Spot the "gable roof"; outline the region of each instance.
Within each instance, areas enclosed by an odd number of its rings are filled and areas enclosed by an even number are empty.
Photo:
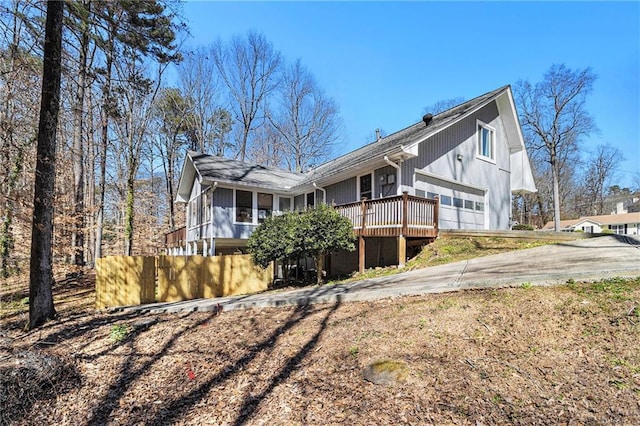
[[[477,97],[440,113],[433,115],[431,120],[426,124],[422,120],[408,127],[327,162],[321,165],[307,173],[307,181],[319,180],[360,165],[376,158],[399,156],[411,157],[416,155],[415,149],[419,143],[486,105],[501,95],[510,91],[511,86],[507,85]]]
[[[640,223],[640,213],[624,213],[626,214],[603,215],[587,216],[581,217],[577,219],[565,220],[560,221],[560,225],[561,229],[568,229],[573,228],[587,221],[594,223],[601,226],[604,225],[620,225],[634,223]],[[541,229],[546,230],[554,230],[554,222],[550,221]]]
[[[304,173],[294,173],[282,169],[217,157],[192,151],[188,152],[183,168],[177,193],[177,201],[188,201],[193,180],[197,176],[200,181],[206,180],[258,187],[286,192],[310,187],[316,182],[322,186],[338,180],[345,174],[349,173],[364,165],[370,167],[374,161],[384,163],[385,156],[394,161],[416,156],[418,145],[423,141],[473,113],[491,102],[496,101],[499,109],[505,110],[505,126],[507,130],[511,153],[523,152],[522,167],[517,168],[528,172],[520,180],[524,182],[512,183],[513,190],[535,191],[535,187],[526,156],[526,152],[510,87],[506,85],[432,116],[430,120],[422,120],[403,129],[334,159]],[[188,170],[191,165],[193,170]]]

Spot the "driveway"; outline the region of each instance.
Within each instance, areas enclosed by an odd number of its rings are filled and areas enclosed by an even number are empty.
[[[118,309],[119,310],[159,313],[163,312],[214,311],[219,309],[230,310],[297,305],[312,303],[331,303],[337,301],[362,301],[394,297],[453,291],[464,289],[519,286],[526,282],[535,285],[549,285],[566,283],[569,279],[591,281],[603,278],[640,276],[640,238],[612,235],[579,240],[489,256],[372,279],[347,284],[307,288],[293,291],[271,292],[251,295],[209,299],[200,299],[180,302],[152,304]]]

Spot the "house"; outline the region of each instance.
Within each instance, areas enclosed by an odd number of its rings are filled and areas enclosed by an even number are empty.
[[[178,187],[176,202],[187,203],[187,226],[166,236],[168,251],[173,254],[224,254],[242,250],[252,231],[269,215],[290,210],[301,210],[321,202],[331,203],[354,222],[354,230],[360,239],[359,254],[340,256],[331,263],[333,272],[347,271],[354,260],[361,267],[404,263],[407,248],[436,236],[441,228],[506,230],[510,228],[512,195],[518,192],[536,192],[510,86],[504,86],[438,114],[426,114],[421,121],[303,173],[299,173],[192,152],[187,152]]]
[[[629,213],[608,215],[602,215],[583,217],[577,219],[567,220],[560,220],[560,226],[562,232],[571,232],[580,231],[588,233],[596,233],[611,232],[616,234],[633,235],[640,235],[640,212]],[[542,230],[546,231],[554,231],[554,221],[546,223]]]

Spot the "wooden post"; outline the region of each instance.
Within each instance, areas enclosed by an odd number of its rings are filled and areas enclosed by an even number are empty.
[[[398,252],[398,267],[401,268],[405,266],[406,258],[406,238],[402,235],[397,238],[398,246],[397,250]]]
[[[402,197],[403,202],[402,225],[401,236],[406,236],[408,232],[408,192],[404,190]]]
[[[366,198],[362,198],[361,211],[362,216],[361,223],[361,227],[359,239],[359,272],[363,273],[365,269],[365,258],[366,260],[365,251],[366,247],[364,237],[366,217]]]
[[[434,216],[433,214],[434,222],[434,228],[436,236],[436,238],[439,232],[439,209],[440,203],[439,196],[436,196],[435,199],[436,202],[434,208]]]

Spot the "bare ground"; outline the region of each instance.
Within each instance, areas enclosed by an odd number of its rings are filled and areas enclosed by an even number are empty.
[[[203,313],[152,315],[95,313],[92,309],[92,277],[84,280],[69,280],[55,288],[60,318],[29,334],[20,329],[27,322],[24,308],[9,304],[2,305],[0,336],[0,424],[145,424],[314,425],[341,424],[371,425],[386,424],[640,424],[640,279],[544,288],[540,287],[462,292],[370,302],[231,312],[214,315]],[[363,379],[363,371],[369,363],[387,359],[405,362],[409,369],[407,380],[391,386],[375,385]]]

